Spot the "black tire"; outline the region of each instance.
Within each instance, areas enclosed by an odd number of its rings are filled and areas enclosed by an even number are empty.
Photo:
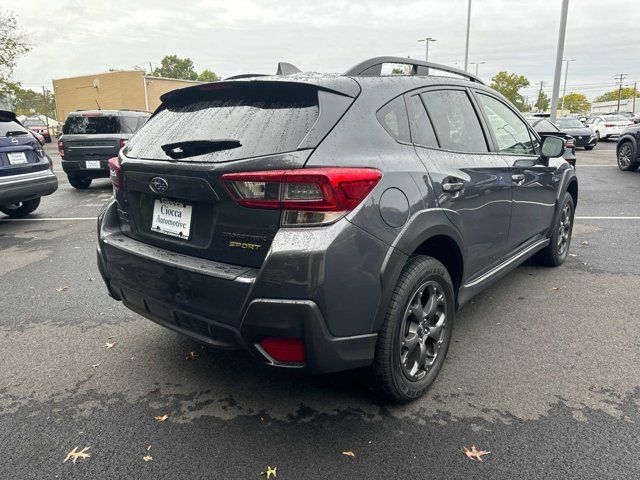
[[[587,151],[590,151],[594,149],[595,145],[593,146],[586,146],[583,148]]]
[[[636,171],[640,166],[636,149],[631,141],[626,140],[621,143],[618,147],[617,152],[617,164],[620,170],[625,171]]]
[[[39,196],[38,198],[8,206],[0,207],[0,212],[1,212],[13,218],[21,218],[26,216],[36,210],[40,203],[41,198]]]
[[[601,132],[597,131],[595,132],[597,141],[600,141],[601,140],[600,133]]]
[[[78,189],[85,189],[89,188],[92,182],[92,179],[87,177],[68,176],[68,180],[71,185],[75,188]]]
[[[409,402],[424,395],[437,376],[446,356],[452,333],[455,307],[454,298],[454,289],[450,276],[443,264],[434,258],[426,256],[416,256],[409,260],[401,273],[389,303],[384,323],[378,336],[373,367],[375,387],[387,398],[397,402]],[[422,294],[418,295],[422,287]],[[415,375],[411,375],[415,368]]]
[[[555,219],[549,245],[536,254],[536,259],[540,265],[553,267],[561,265],[566,259],[569,251],[575,212],[574,204],[572,196],[566,191],[558,213]]]

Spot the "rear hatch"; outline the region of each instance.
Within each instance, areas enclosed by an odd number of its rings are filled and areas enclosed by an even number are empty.
[[[302,168],[313,150],[327,134],[353,102],[360,89],[352,79],[343,78],[326,85],[299,81],[263,80],[222,82],[178,90],[163,96],[163,103],[148,122],[132,138],[120,156],[122,188],[116,191],[122,231],[127,235],[143,242],[185,254],[231,264],[253,267],[261,265],[280,224],[280,210],[242,207],[234,200],[220,179],[223,174],[228,173]]]
[[[120,118],[116,114],[88,113],[70,115],[65,122],[63,129],[63,135],[62,140],[65,160],[100,160],[105,161],[117,154],[121,146],[122,130]]]
[[[28,173],[43,170],[49,168],[48,162],[43,163],[44,153],[40,144],[30,132],[17,122],[12,114],[5,114],[0,111],[0,176],[4,176]]]

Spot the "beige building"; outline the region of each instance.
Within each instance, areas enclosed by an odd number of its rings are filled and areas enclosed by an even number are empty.
[[[53,80],[53,88],[55,96],[57,118],[64,122],[69,112],[76,110],[100,109],[129,109],[153,111],[160,105],[160,96],[169,91],[202,83],[202,82],[146,76],[143,71],[117,71],[85,76]]]

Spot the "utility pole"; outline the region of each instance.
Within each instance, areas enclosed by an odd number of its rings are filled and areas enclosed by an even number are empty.
[[[419,39],[418,42],[425,42],[426,45],[425,60],[427,63],[429,59],[429,44],[432,42],[436,42],[436,39],[435,39],[431,37],[427,37],[423,39]]]
[[[487,63],[484,61],[481,62],[469,62],[471,65],[475,65],[475,75],[478,76],[478,69],[479,65]]]
[[[575,59],[568,59],[562,61],[567,63],[566,64],[565,75],[564,82],[563,93],[561,111],[561,115],[564,115],[564,109],[566,93],[567,78],[568,74],[569,63],[573,61],[575,61]]]
[[[540,88],[538,97],[536,103],[536,108],[537,106],[539,113],[542,109],[542,104],[541,104],[543,89],[545,81],[540,81]]]
[[[569,0],[562,0],[561,16],[560,21],[558,40],[556,56],[556,61],[552,93],[550,118],[551,122],[555,122],[557,116],[558,98],[560,83],[560,79],[562,71],[562,61],[564,52],[564,48]]]
[[[619,84],[617,102],[617,108],[616,112],[620,112],[621,94],[623,80],[627,77],[627,74],[620,73],[620,74],[615,75],[614,77],[618,82]]]
[[[44,84],[42,87],[43,97],[43,109],[45,116],[45,120],[48,134],[51,135],[49,128],[48,116],[47,99],[46,92]]]
[[[470,28],[471,6],[472,0],[468,0],[467,22],[466,27],[466,39],[465,50],[464,65],[464,69],[466,72],[468,67],[469,49]]]

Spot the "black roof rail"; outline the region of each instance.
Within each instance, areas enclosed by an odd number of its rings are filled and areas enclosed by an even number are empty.
[[[345,76],[377,76],[381,75],[382,67],[385,64],[398,64],[411,66],[411,75],[429,75],[429,70],[436,70],[454,74],[484,85],[484,82],[478,77],[465,71],[452,67],[440,64],[401,57],[385,56],[381,56],[368,59],[354,66],[344,73]]]
[[[232,80],[239,79],[256,77],[269,76],[268,74],[240,74],[232,76],[231,76],[224,79],[225,81],[228,80]]]

